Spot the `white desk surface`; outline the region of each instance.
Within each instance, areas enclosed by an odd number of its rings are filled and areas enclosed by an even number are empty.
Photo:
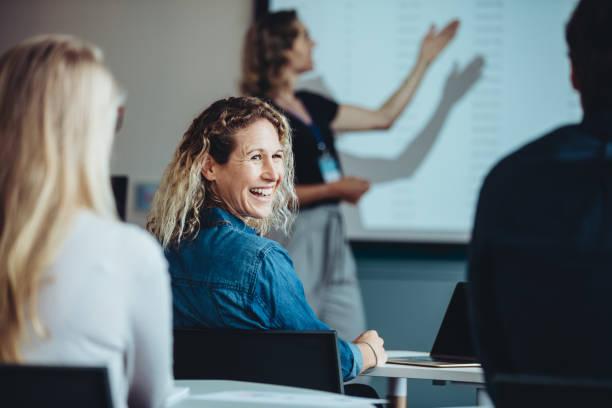
[[[431,380],[447,381],[471,383],[484,383],[484,378],[482,369],[478,367],[448,368],[424,367],[418,366],[391,364],[388,363],[370,370],[363,374],[368,376],[394,378],[422,379]],[[430,354],[425,352],[409,351],[387,351],[388,357],[421,356]]]
[[[291,394],[324,395],[337,397],[339,395],[322,391],[285,386],[249,382],[220,380],[178,380],[174,382],[177,387],[188,387],[190,396],[200,395],[226,391],[246,391],[273,392]],[[254,403],[245,403],[214,401],[206,401],[191,399],[187,397],[170,406],[169,408],[200,408],[205,407],[226,408],[255,408],[270,407],[270,404]],[[291,408],[312,408],[314,405],[306,404],[302,404],[295,400],[290,406]],[[365,403],[357,403],[350,406],[358,408],[372,407],[372,405]],[[274,404],[273,406],[278,407],[288,406],[290,405],[278,405]]]

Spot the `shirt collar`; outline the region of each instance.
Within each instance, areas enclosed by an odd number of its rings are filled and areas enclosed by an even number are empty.
[[[202,227],[212,227],[222,225],[229,225],[239,230],[256,235],[257,235],[257,231],[253,228],[249,226],[242,220],[228,211],[218,207],[215,207],[204,210],[201,219],[201,223]]]

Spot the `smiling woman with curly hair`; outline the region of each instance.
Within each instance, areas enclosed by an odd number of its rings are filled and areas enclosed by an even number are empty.
[[[330,329],[316,317],[306,300],[302,285],[296,275],[289,255],[277,242],[260,236],[272,227],[287,230],[291,225],[296,198],[293,183],[293,158],[290,132],[285,118],[270,105],[254,97],[226,98],[214,103],[195,119],[183,137],[164,176],[149,217],[148,228],[165,247],[172,279],[175,327],[199,327],[254,329],[325,330]],[[352,343],[338,340],[344,379],[349,380],[364,370],[386,360],[382,339],[373,331],[366,331]]]

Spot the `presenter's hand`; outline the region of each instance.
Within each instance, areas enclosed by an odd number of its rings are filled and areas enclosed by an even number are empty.
[[[337,181],[330,184],[334,196],[339,197],[339,198],[352,204],[356,204],[360,199],[364,193],[368,191],[370,187],[369,181],[357,177],[347,176],[349,177],[344,177]]]
[[[441,30],[437,32],[435,25],[432,25],[423,40],[421,45],[420,56],[419,55],[420,60],[427,64],[431,63],[455,36],[460,24],[458,20],[453,20]]]
[[[383,346],[384,344],[384,339],[378,335],[377,330],[368,330],[356,338],[353,343],[357,345],[362,353],[363,363],[362,372],[370,368],[386,363],[387,359],[387,354]]]

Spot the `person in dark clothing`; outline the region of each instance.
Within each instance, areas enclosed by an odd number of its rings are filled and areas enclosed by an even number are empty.
[[[300,210],[291,236],[275,235],[275,239],[281,241],[291,255],[297,272],[304,285],[308,301],[321,319],[336,328],[341,336],[351,339],[365,329],[365,319],[353,255],[346,241],[344,224],[338,204],[343,201],[355,204],[369,188],[369,180],[343,175],[334,140],[336,131],[388,129],[408,105],[430,65],[456,34],[460,22],[454,20],[438,32],[433,25],[424,38],[417,61],[405,80],[379,109],[369,109],[338,103],[318,94],[310,92],[296,92],[296,82],[299,75],[313,69],[312,51],[315,44],[295,11],[281,11],[267,15],[252,26],[247,33],[244,47],[242,89],[244,94],[268,99],[286,114],[293,132],[293,149],[295,157],[295,181]]]
[[[528,144],[500,161],[487,176],[481,189],[470,248],[468,275],[471,283],[470,301],[474,335],[479,356],[482,362],[489,391],[495,400],[495,390],[490,380],[499,373],[612,379],[612,353],[608,351],[612,338],[610,315],[612,308],[612,116],[612,1],[581,0],[565,29],[572,69],[571,83],[580,94],[584,115],[581,123],[559,128]]]

